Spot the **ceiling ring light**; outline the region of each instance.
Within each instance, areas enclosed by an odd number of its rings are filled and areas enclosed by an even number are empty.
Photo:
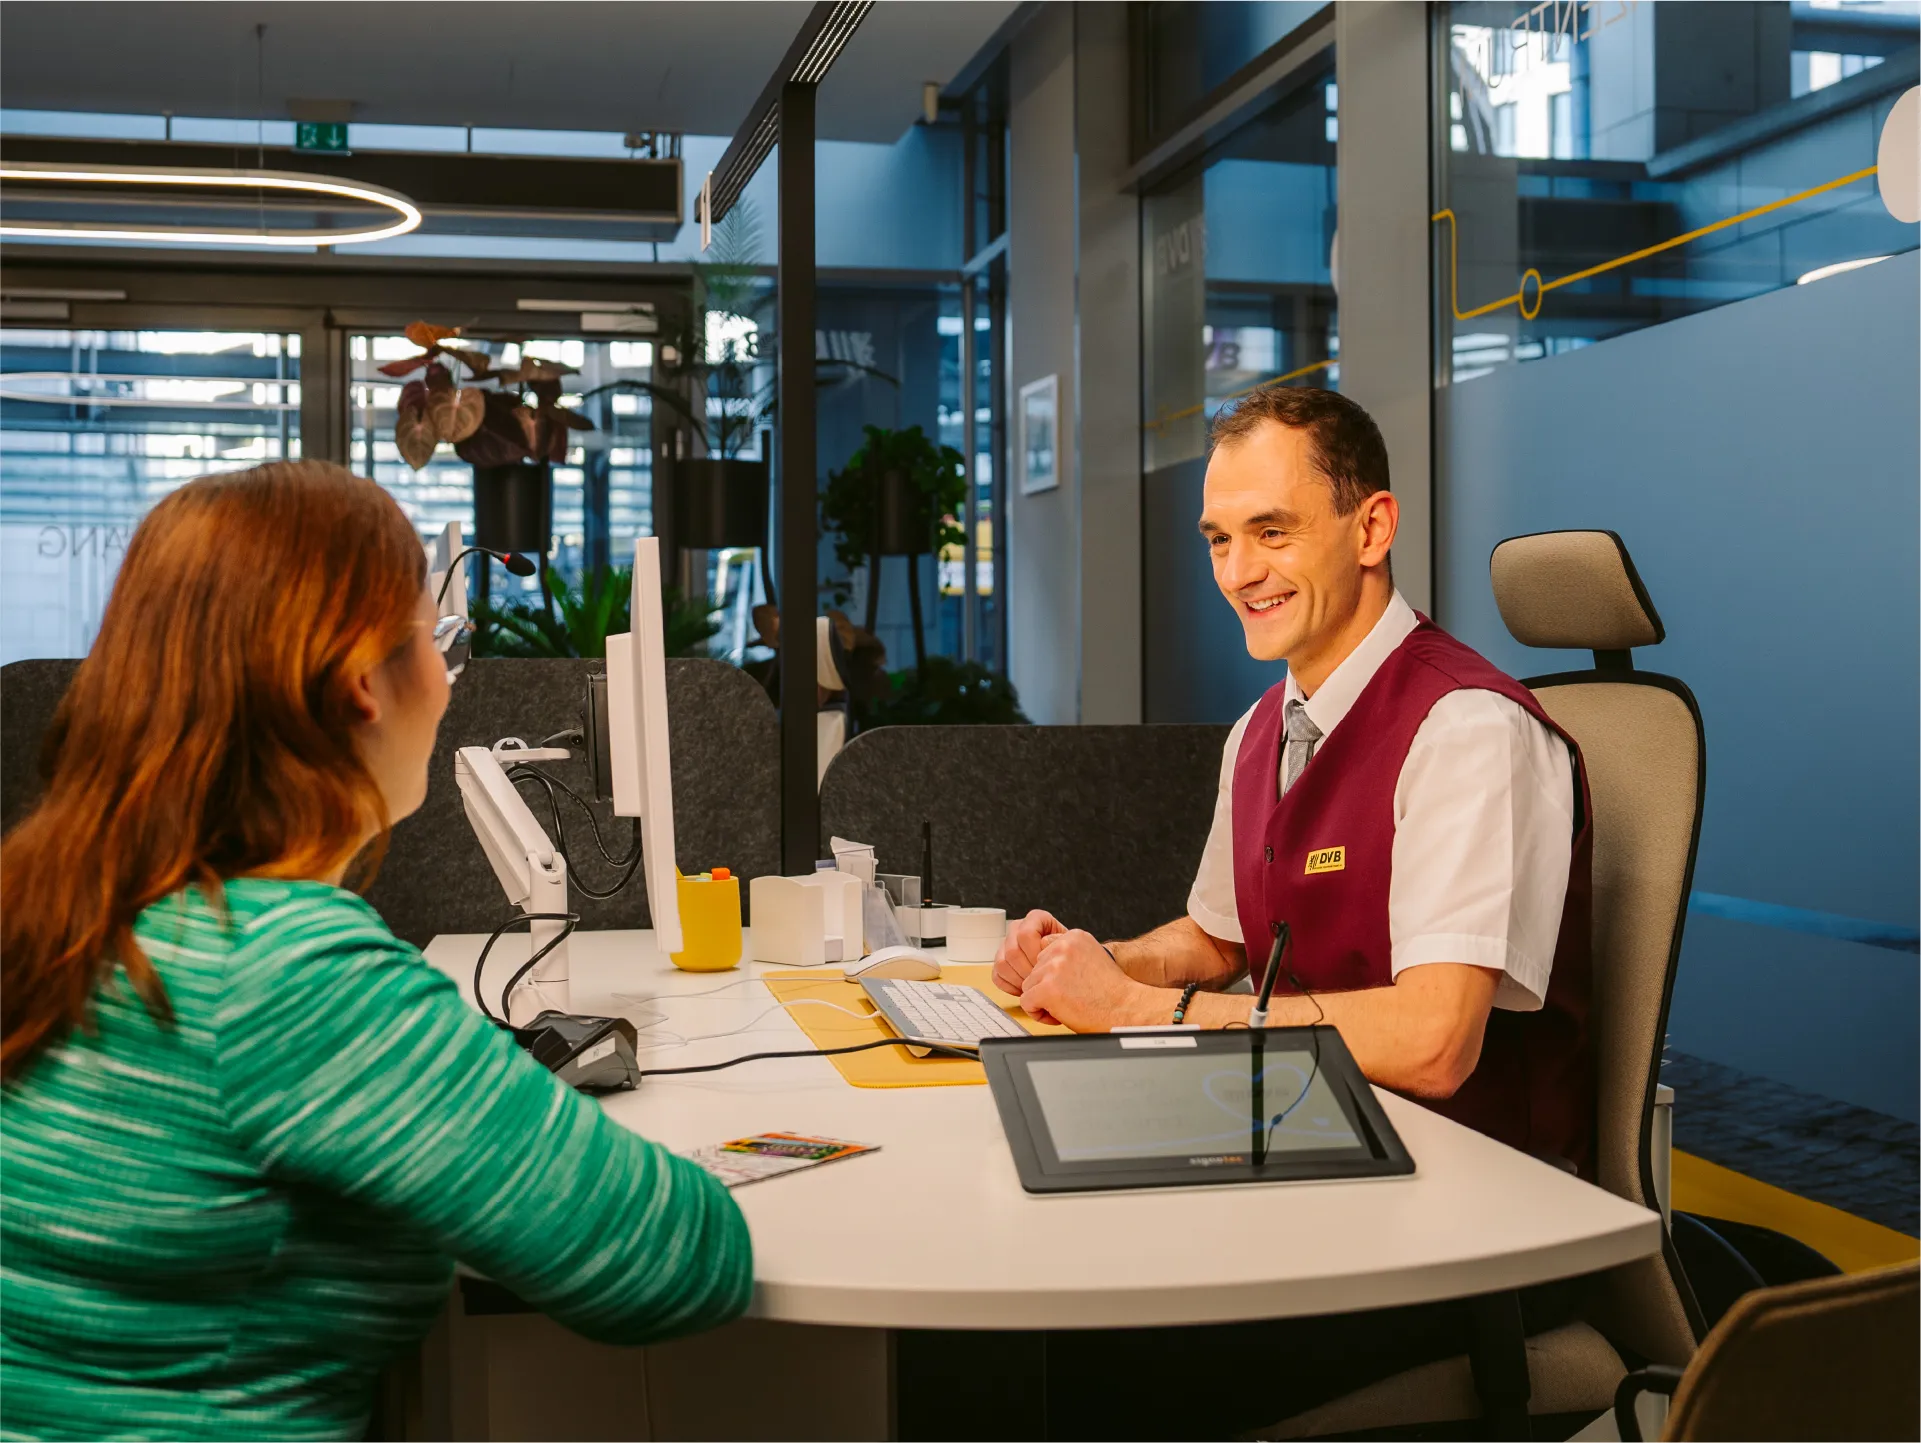
[[[380,241],[406,234],[421,226],[423,214],[411,200],[391,190],[331,176],[276,171],[100,165],[79,166],[31,162],[0,162],[0,181],[54,182],[124,186],[226,187],[246,191],[270,190],[297,195],[357,201],[391,210],[397,219],[388,224],[347,229],[266,231],[221,228],[201,230],[168,227],[112,226],[62,222],[25,222],[0,217],[0,237],[184,243],[206,245],[335,246]]]

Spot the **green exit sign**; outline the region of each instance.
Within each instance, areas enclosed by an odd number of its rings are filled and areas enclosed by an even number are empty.
[[[306,152],[348,153],[348,125],[343,122],[303,122],[296,123],[295,150]]]

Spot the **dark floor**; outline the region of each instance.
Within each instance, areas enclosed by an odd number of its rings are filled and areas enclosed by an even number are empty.
[[[1675,1088],[1674,1147],[1793,1193],[1831,1205],[1910,1235],[1921,1234],[1921,1131],[1916,1124],[1799,1089],[1700,1058],[1671,1051],[1665,1057],[1660,1080]]]

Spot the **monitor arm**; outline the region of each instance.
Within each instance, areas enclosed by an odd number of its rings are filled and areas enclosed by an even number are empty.
[[[493,748],[463,747],[456,752],[455,773],[467,817],[509,901],[526,914],[562,915],[568,911],[567,866],[509,777],[506,768],[522,761],[565,759],[569,753],[560,749],[529,748],[510,738]],[[542,1011],[571,1012],[568,949],[563,939],[505,1000],[509,1023],[523,1027]],[[530,923],[530,954],[560,936],[565,924],[550,919]]]

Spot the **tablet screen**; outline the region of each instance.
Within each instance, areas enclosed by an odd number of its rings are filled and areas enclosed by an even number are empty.
[[[1096,1164],[1148,1158],[1198,1159],[1229,1154],[1270,1158],[1301,1152],[1368,1151],[1311,1049],[1286,1047],[1263,1051],[1170,1053],[1166,1051],[1067,1059],[1034,1059],[1026,1070],[1054,1150],[1062,1164]]]

